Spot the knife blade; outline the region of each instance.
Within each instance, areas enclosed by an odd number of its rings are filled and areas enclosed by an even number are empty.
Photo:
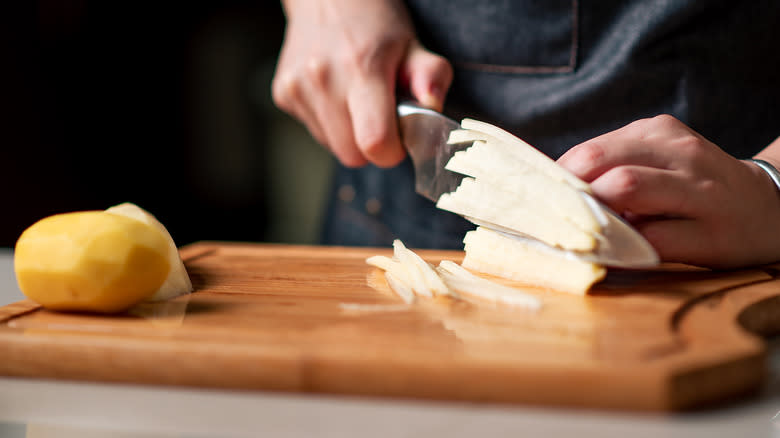
[[[450,131],[460,128],[460,124],[438,112],[421,106],[411,101],[401,101],[397,107],[402,142],[412,161],[415,173],[415,191],[436,203],[442,194],[452,192],[457,188],[464,176],[445,169],[446,164],[455,153],[470,147],[470,143],[448,144]],[[557,252],[564,257],[571,257],[612,267],[637,268],[651,267],[659,264],[659,258],[655,250],[640,233],[613,211],[589,194],[578,190],[579,195],[583,198],[602,228],[601,234],[596,236],[599,243],[594,251],[590,252],[571,251],[553,247],[522,233],[477,218],[465,217],[472,223],[492,229],[508,236],[537,246],[545,250]]]
[[[415,175],[415,189],[417,193],[436,203],[442,194],[454,191],[463,179],[462,175],[446,170],[445,166],[454,153],[467,148],[470,144],[459,144],[455,145],[446,143],[451,131],[460,128],[459,123],[433,110],[422,107],[410,101],[401,101],[397,107],[402,142],[410,157],[413,164]]]

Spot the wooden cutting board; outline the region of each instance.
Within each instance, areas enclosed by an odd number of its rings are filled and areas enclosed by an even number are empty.
[[[0,375],[95,381],[497,402],[647,410],[676,410],[696,407],[733,398],[759,388],[766,374],[766,347],[762,339],[749,333],[771,334],[780,331],[780,265],[725,273],[680,266],[668,266],[652,271],[612,271],[590,296],[583,297],[528,287],[523,289],[541,298],[544,307],[536,312],[485,303],[478,304],[441,298],[421,299],[408,307],[389,290],[381,273],[363,262],[368,255],[391,254],[391,249],[202,243],[184,247],[181,252],[195,287],[195,293],[164,303],[140,306],[121,316],[55,313],[24,301],[0,308]],[[462,260],[462,251],[418,251],[433,264],[442,259]]]

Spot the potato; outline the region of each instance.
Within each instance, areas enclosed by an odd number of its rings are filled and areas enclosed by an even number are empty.
[[[38,221],[23,232],[15,245],[14,266],[19,288],[26,296],[47,308],[55,310],[111,313],[123,311],[154,294],[167,278],[170,268],[168,253],[169,245],[165,235],[155,227],[131,218],[99,211],[87,211],[53,215]]]
[[[168,299],[191,292],[193,287],[179,254],[178,249],[172,237],[164,225],[160,222],[149,212],[132,203],[127,202],[109,208],[105,210],[106,212],[132,218],[157,228],[165,237],[168,243],[168,259],[170,266],[170,271],[165,281],[153,295],[147,299],[153,301],[160,301]]]

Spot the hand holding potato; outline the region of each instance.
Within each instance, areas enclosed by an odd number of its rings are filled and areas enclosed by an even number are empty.
[[[780,198],[777,189],[767,175],[754,164],[737,160],[675,118],[665,115],[638,121],[573,147],[557,162],[591,185],[595,194],[614,210],[630,220],[656,249],[662,260],[682,262],[720,268],[727,268],[774,262],[780,259]]]
[[[276,105],[302,122],[317,141],[327,147],[345,166],[358,167],[370,162],[383,168],[397,165],[406,156],[399,140],[395,106],[397,81],[424,105],[440,110],[452,77],[452,68],[445,59],[426,50],[418,42],[403,2],[399,0],[370,1],[354,0],[323,0],[313,1],[289,0],[284,2],[287,25],[284,42],[272,86],[272,95]]]

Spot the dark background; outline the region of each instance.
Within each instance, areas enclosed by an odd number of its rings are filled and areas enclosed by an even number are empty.
[[[279,1],[150,2],[146,1],[41,0],[0,7],[0,55],[3,59],[0,80],[0,189],[3,193],[0,214],[0,246],[12,246],[23,229],[42,217],[59,212],[104,208],[129,200],[153,213],[165,224],[179,245],[201,240],[281,241],[311,240],[311,224],[319,210],[319,203],[307,211],[289,210],[274,220],[275,198],[289,196],[273,189],[280,184],[275,160],[285,159],[275,148],[294,154],[310,154],[307,148],[291,153],[284,143],[299,126],[274,108],[270,101],[270,81],[283,34],[284,20]],[[272,221],[297,221],[310,228],[306,237],[275,231]],[[310,144],[309,137],[296,133],[293,137]],[[315,161],[328,160],[315,153]],[[322,186],[322,180],[308,183]]]

